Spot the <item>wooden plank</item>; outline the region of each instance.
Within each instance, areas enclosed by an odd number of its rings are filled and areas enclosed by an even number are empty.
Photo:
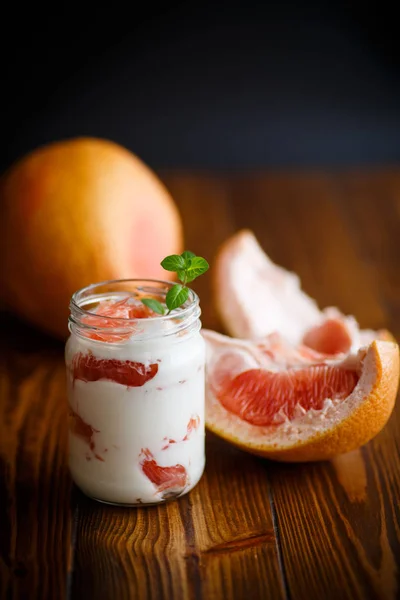
[[[216,598],[364,598],[395,598],[399,591],[400,511],[400,410],[399,405],[385,430],[363,449],[321,465],[279,465],[244,454],[212,436],[207,437],[207,469],[204,477],[192,494],[166,506],[130,510],[104,507],[78,494],[75,498],[76,513],[74,570],[70,591],[71,598]],[[220,243],[236,229],[252,227],[272,259],[300,273],[306,290],[323,305],[332,303],[357,316],[363,326],[381,327],[387,325],[399,336],[399,279],[398,275],[400,200],[400,174],[396,171],[368,176],[286,175],[228,176],[166,174],[165,179],[182,212],[188,247],[212,260]],[[62,347],[14,320],[3,320],[0,386],[0,597],[65,598],[68,570],[71,566],[71,519],[66,452],[67,417]],[[195,285],[201,296],[204,326],[215,329],[221,328],[211,301],[211,277],[206,275]]]
[[[343,218],[348,225],[353,241],[362,260],[364,269],[368,272],[371,280],[371,285],[384,308],[388,320],[387,324],[396,337],[400,339],[400,309],[399,305],[400,289],[400,281],[398,268],[400,252],[400,171],[379,172],[361,176],[356,174],[342,179],[341,186],[342,191],[337,200],[342,211]]]
[[[276,517],[283,567],[290,597],[299,598],[328,597],[365,598],[370,597],[395,598],[398,592],[399,512],[398,498],[400,466],[398,442],[399,436],[399,406],[385,430],[365,448],[325,464],[291,466],[265,463],[271,487],[271,500]],[[400,253],[393,239],[399,239],[394,207],[399,215],[398,201],[390,210],[391,224],[385,223],[378,216],[380,205],[376,188],[369,215],[363,217],[364,228],[359,235],[364,244],[357,245],[354,236],[341,212],[351,201],[351,196],[344,194],[344,179],[321,175],[309,177],[276,175],[229,180],[232,215],[235,228],[249,227],[253,229],[272,259],[295,271],[301,276],[306,290],[318,300],[321,306],[336,304],[345,312],[355,314],[362,325],[377,328],[398,323],[394,317],[389,323],[386,303],[379,288],[385,290],[394,307],[399,297],[392,281],[400,281],[392,270]],[[366,250],[371,244],[371,228],[377,237],[371,247],[381,259],[375,272],[364,263]],[[361,217],[364,207],[359,201],[357,216]]]
[[[71,597],[75,599],[84,598],[124,599],[137,598],[144,599],[175,598],[189,598],[194,597],[192,588],[194,580],[189,581],[186,566],[186,544],[185,531],[178,502],[170,503],[164,506],[132,509],[108,507],[90,500],[79,494],[73,583]]]
[[[270,492],[263,462],[241,452],[209,434],[207,449],[207,467],[204,479],[190,496],[194,529],[195,548],[200,558],[200,570],[202,586],[202,597],[213,600],[228,598],[279,599],[285,596],[284,583],[280,569],[272,514],[269,499]]]
[[[56,598],[62,600],[66,595],[67,576],[71,561],[71,526],[69,500],[70,492],[70,481],[67,469],[66,454],[67,411],[63,357],[61,347],[8,315],[1,315],[1,330],[0,385],[1,390],[0,421],[0,598]]]
[[[262,461],[258,461],[230,447],[212,436],[208,436],[206,473],[200,483],[189,496],[163,506],[133,509],[121,509],[103,506],[80,495],[78,503],[77,543],[75,549],[75,572],[72,589],[72,598],[164,599],[231,598],[240,599],[249,595],[255,599],[278,599],[283,597],[273,525],[268,498],[269,490]]]
[[[330,463],[311,465],[271,465],[268,469],[277,519],[284,567],[291,596],[297,598],[332,597],[351,598],[395,598],[399,590],[397,563],[400,554],[399,509],[395,499],[400,486],[400,469],[399,450],[395,441],[398,434],[399,406],[390,423],[374,442],[361,450],[336,459]],[[320,303],[325,305],[331,299],[346,311],[355,313],[363,324],[377,327],[388,325],[385,312],[370,272],[364,265],[351,233],[334,201],[336,188],[327,182],[318,189],[318,196],[309,194],[307,185],[298,186],[288,205],[279,201],[280,221],[285,220],[290,231],[296,231],[296,242],[285,247],[293,262],[299,257],[298,248],[303,246],[301,255],[307,264],[297,269],[300,275],[311,273],[315,280],[310,282]],[[382,237],[382,226],[372,213],[365,223],[368,228],[376,228]],[[275,230],[272,226],[267,232],[277,243]],[[346,197],[342,199],[344,208],[351,200]]]

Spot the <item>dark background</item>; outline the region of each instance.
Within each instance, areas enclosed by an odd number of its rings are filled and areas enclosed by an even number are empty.
[[[132,149],[154,168],[235,168],[370,165],[394,163],[400,161],[400,107],[399,48],[396,14],[389,3],[291,2],[283,1],[278,3],[176,2],[160,8],[150,5],[108,3],[106,8],[66,4],[46,8],[15,6],[2,16],[2,43],[3,69],[0,166],[3,170],[14,159],[44,142],[80,135],[93,135],[112,139]]]

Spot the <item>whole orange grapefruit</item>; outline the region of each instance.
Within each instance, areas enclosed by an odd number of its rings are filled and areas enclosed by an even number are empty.
[[[67,333],[68,304],[72,292],[84,286],[100,280],[126,278],[166,278],[160,262],[166,255],[182,252],[182,226],[178,211],[170,195],[156,176],[143,162],[127,150],[112,142],[90,138],[80,138],[50,144],[35,151],[15,163],[3,177],[0,187],[1,224],[0,247],[0,287],[4,302],[26,319],[52,333],[64,337]]]

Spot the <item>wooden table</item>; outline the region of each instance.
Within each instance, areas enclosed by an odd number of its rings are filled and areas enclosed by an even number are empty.
[[[207,470],[199,486],[188,496],[163,506],[137,509],[106,508],[72,491],[67,468],[67,409],[64,385],[63,347],[9,316],[3,314],[0,421],[0,508],[1,598],[102,599],[265,599],[396,598],[400,592],[400,405],[382,433],[366,447],[328,463],[296,465],[273,463],[242,453],[210,435],[207,439]],[[399,338],[400,332],[400,169],[367,173],[223,175],[169,174],[163,176],[181,209],[187,236],[187,246],[211,260],[219,244],[237,228],[252,228],[269,255],[280,264],[299,273],[305,289],[323,305],[333,304],[357,316],[362,326],[387,327]],[[220,329],[211,301],[210,278],[204,277],[197,285],[202,301],[204,326]]]

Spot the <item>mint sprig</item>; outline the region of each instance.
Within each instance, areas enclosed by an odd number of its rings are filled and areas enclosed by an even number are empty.
[[[165,314],[165,307],[160,302],[155,299],[151,298],[144,298],[141,300],[143,304],[152,310],[152,311],[162,315]]]
[[[169,271],[176,272],[181,269],[185,268],[187,259],[181,255],[170,255],[165,258],[161,263],[161,265],[165,270]]]
[[[169,290],[166,296],[166,304],[169,310],[170,311],[177,308],[186,302],[188,298],[189,292],[188,288],[180,284],[176,284]]]
[[[176,273],[181,283],[176,284],[167,292],[165,304],[168,310],[167,314],[183,305],[188,300],[189,290],[186,284],[193,281],[209,269],[209,264],[204,258],[197,256],[192,252],[188,251],[184,251],[181,255],[170,255],[163,259],[161,265],[165,270]],[[152,298],[144,298],[141,302],[158,314],[164,315],[167,312],[165,306],[160,302]]]

